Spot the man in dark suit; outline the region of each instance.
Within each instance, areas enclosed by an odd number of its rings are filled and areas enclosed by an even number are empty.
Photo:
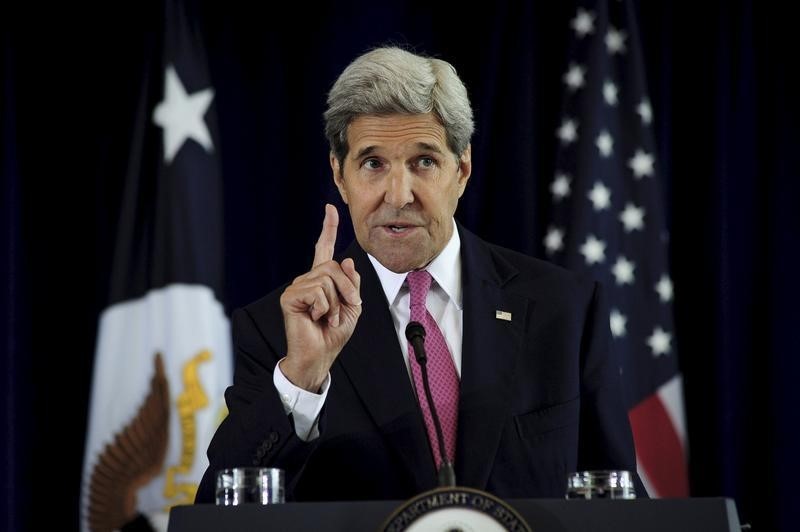
[[[289,500],[403,499],[435,487],[440,462],[453,461],[458,484],[486,490],[503,497],[564,497],[567,473],[590,469],[636,469],[631,434],[620,396],[618,365],[608,353],[608,316],[599,285],[557,267],[483,241],[454,222],[453,215],[471,173],[472,113],[464,86],[449,63],[389,47],[368,52],[349,65],[331,89],[325,119],[334,181],[350,211],[357,240],[337,260],[333,258],[338,222],[338,211],[328,204],[312,268],[286,286],[232,315],[236,359],[234,385],[225,392],[229,413],[208,449],[210,464],[197,495],[197,502],[213,501],[215,472],[221,468],[252,465],[284,468]],[[444,438],[437,438],[420,378],[420,366],[403,333],[410,320],[425,320],[433,402],[442,419]]]

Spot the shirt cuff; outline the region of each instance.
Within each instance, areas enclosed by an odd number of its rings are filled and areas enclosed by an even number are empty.
[[[293,415],[295,430],[298,437],[304,441],[310,441],[319,438],[318,419],[329,390],[331,379],[329,372],[321,386],[319,394],[313,393],[296,386],[287,379],[280,368],[280,363],[285,359],[281,359],[276,366],[273,375],[273,382],[278,393],[287,415]]]

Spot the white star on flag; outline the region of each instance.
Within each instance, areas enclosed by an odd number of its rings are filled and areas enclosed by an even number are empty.
[[[571,119],[565,119],[561,126],[558,128],[557,133],[558,138],[562,141],[563,144],[568,144],[577,140],[577,122]]]
[[[606,158],[610,156],[613,152],[613,138],[607,130],[602,130],[600,134],[596,140],[596,145],[601,155]]]
[[[605,186],[601,181],[597,181],[587,196],[592,203],[595,211],[599,211],[604,210],[610,207],[610,196],[611,192],[609,188]]]
[[[173,65],[169,64],[166,69],[164,88],[164,98],[155,108],[153,115],[154,122],[164,130],[163,135],[164,157],[167,162],[171,162],[186,140],[193,139],[201,145],[209,153],[213,151],[213,141],[204,120],[204,116],[209,107],[214,96],[214,89],[208,88],[188,95]]]
[[[563,249],[563,242],[564,230],[551,226],[548,231],[544,241],[546,250],[549,255]]]
[[[585,70],[582,66],[572,63],[563,78],[565,83],[571,92],[573,92],[585,85]]]
[[[643,100],[637,105],[636,110],[637,114],[639,114],[644,125],[649,125],[652,121],[652,110],[648,100]]]
[[[606,33],[605,40],[606,47],[609,54],[624,53],[626,50],[625,44],[626,34],[622,31],[618,31],[614,28],[610,27],[609,31]]]
[[[550,190],[555,200],[558,201],[569,196],[571,191],[570,184],[571,179],[569,175],[562,173],[558,173],[555,177],[554,181],[551,184]]]
[[[618,101],[618,88],[612,81],[606,80],[603,85],[603,96],[606,103],[611,106],[615,106]]]
[[[652,176],[654,172],[654,156],[638,148],[633,157],[629,160],[628,165],[632,170],[636,178],[640,179],[645,176]]]
[[[640,208],[631,203],[627,203],[625,209],[620,214],[619,218],[623,224],[626,232],[630,232],[634,230],[642,230],[644,227],[643,218],[645,213],[643,208]]]
[[[575,17],[571,22],[571,26],[577,35],[580,39],[588,34],[594,33],[594,25],[595,15],[590,11],[579,8]]]
[[[658,356],[669,353],[671,349],[670,343],[672,334],[666,332],[660,327],[656,327],[651,336],[647,339],[646,343],[651,348],[653,356]]]
[[[617,285],[629,284],[633,284],[635,264],[632,262],[627,260],[624,256],[619,256],[612,269],[612,272],[616,279]]]
[[[611,310],[610,317],[610,327],[613,337],[616,338],[624,337],[626,334],[626,328],[627,318],[617,309],[615,308]]]
[[[602,262],[605,260],[605,250],[606,244],[602,240],[598,240],[594,235],[589,235],[587,239],[580,249],[580,253],[584,255],[586,263],[589,265]]]
[[[671,302],[673,295],[673,285],[669,277],[663,274],[655,287],[656,292],[659,294],[661,302],[666,303]]]

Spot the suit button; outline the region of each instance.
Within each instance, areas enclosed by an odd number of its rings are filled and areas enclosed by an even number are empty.
[[[279,440],[279,436],[278,433],[273,431],[274,432],[271,432],[269,436],[269,440],[273,443],[277,442]]]
[[[255,458],[254,460],[253,458],[252,464],[255,466],[259,466],[261,464],[261,460],[259,458]]]
[[[264,447],[265,451],[268,451],[272,449],[273,445],[271,442],[265,442]]]

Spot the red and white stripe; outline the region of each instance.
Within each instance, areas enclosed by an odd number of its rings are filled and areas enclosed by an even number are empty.
[[[687,468],[688,451],[682,389],[682,377],[678,374],[666,383],[655,393],[642,401],[628,412],[632,428],[636,450],[639,475],[651,497],[688,497],[689,491]]]

